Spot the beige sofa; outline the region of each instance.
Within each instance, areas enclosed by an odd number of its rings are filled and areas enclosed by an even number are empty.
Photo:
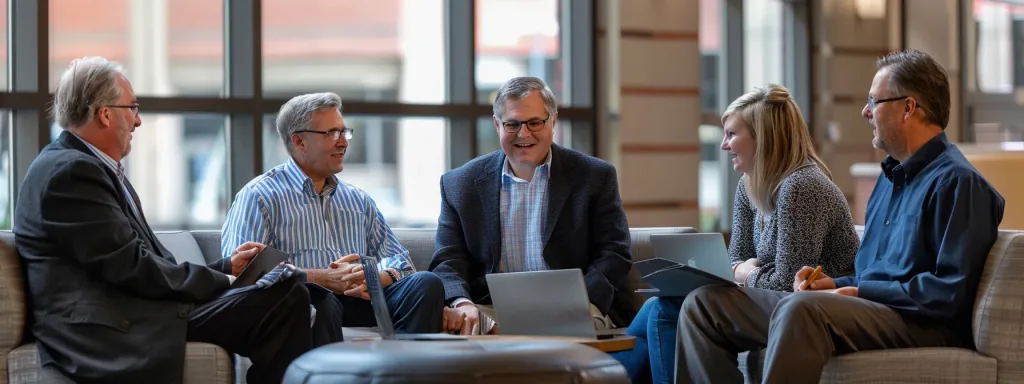
[[[46,383],[48,379],[40,376],[38,352],[25,331],[25,315],[24,288],[19,258],[16,254],[0,252],[0,384]],[[244,371],[248,368],[247,360],[230,355],[224,350],[214,345],[202,343],[189,343],[187,347],[185,383],[215,384],[244,383]],[[170,231],[157,233],[160,240],[175,256],[178,261],[205,264],[220,257],[220,231]],[[408,249],[416,267],[421,270],[426,270],[434,250],[435,231],[431,229],[394,229],[399,241]],[[650,234],[695,232],[692,228],[679,227],[675,228],[631,228],[632,254],[636,260],[650,259],[652,252],[649,241]],[[644,287],[636,271],[630,271],[629,290]],[[9,231],[0,231],[0,241],[13,245],[13,234]],[[638,307],[643,303],[638,295],[634,304]],[[358,330],[346,330],[347,337]]]
[[[977,351],[957,348],[927,348],[899,349],[853,353],[833,358],[824,369],[821,382],[828,383],[1024,383],[1024,231],[1000,231],[998,238],[988,256],[974,310],[973,331]],[[748,383],[760,383],[760,369],[763,365],[763,353],[752,354],[757,358],[751,358],[745,353],[740,355],[739,363]],[[863,228],[858,225],[858,233],[863,235]]]

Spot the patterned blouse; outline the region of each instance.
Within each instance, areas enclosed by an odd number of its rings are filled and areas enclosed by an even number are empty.
[[[823,273],[831,277],[845,276],[854,273],[854,260],[860,245],[846,198],[839,188],[816,166],[811,163],[793,172],[781,182],[776,199],[776,210],[774,214],[762,213],[751,203],[742,178],[738,184],[735,196],[732,233],[729,255],[733,266],[756,256],[762,265],[751,272],[745,282],[746,286],[781,291],[792,291],[795,275],[803,266],[815,267],[821,264]]]

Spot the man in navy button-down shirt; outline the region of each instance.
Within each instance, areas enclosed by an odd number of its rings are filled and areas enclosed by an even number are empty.
[[[808,265],[795,276],[794,293],[728,287],[702,288],[686,298],[679,326],[677,382],[741,383],[743,378],[734,366],[737,351],[766,349],[763,383],[817,383],[825,365],[833,355],[873,349],[951,346],[972,348],[971,311],[985,260],[997,236],[1005,201],[947,138],[943,130],[949,120],[950,96],[947,74],[929,55],[916,51],[897,52],[880,59],[863,115],[874,128],[873,146],[890,154],[881,165],[883,171],[869,200],[864,237],[855,262],[856,274],[835,279],[821,275],[806,288],[801,287],[814,267]]]

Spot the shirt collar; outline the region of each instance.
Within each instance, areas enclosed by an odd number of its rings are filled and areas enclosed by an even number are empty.
[[[905,175],[905,179],[908,183],[919,173],[946,150],[951,145],[945,133],[941,132],[927,142],[902,163],[888,155],[881,164],[886,178],[892,181],[894,172],[900,167]]]
[[[339,183],[337,178],[334,174],[326,179],[322,193],[318,194],[315,189],[313,182],[309,176],[303,171],[293,158],[289,158],[284,165],[283,172],[288,180],[305,192],[314,195],[331,195],[336,189]]]
[[[103,163],[114,171],[120,176],[123,176],[123,165],[112,158],[101,150],[96,147],[86,140],[79,136],[69,131],[68,132],[73,135],[87,146]]]
[[[503,165],[502,175],[513,179],[514,180],[523,180],[515,175],[511,168],[510,160],[506,155],[506,160]],[[537,167],[535,171],[535,175],[537,174],[536,172],[542,169],[549,169],[552,161],[552,152],[550,148],[548,153],[543,164]]]

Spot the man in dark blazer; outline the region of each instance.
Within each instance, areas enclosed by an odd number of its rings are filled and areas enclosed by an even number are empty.
[[[489,314],[490,295],[484,275],[491,273],[580,268],[583,273],[596,324],[606,328],[629,325],[635,313],[630,294],[625,287],[626,276],[631,267],[630,238],[626,217],[621,204],[615,167],[599,159],[553,144],[553,132],[557,117],[556,100],[542,80],[530,76],[510,80],[499,89],[494,104],[494,123],[503,149],[478,158],[441,176],[442,206],[437,229],[435,251],[429,268],[444,281],[447,303],[463,314],[445,317],[445,330],[467,333],[489,332],[490,324],[480,324],[480,309]]]
[[[235,277],[263,247],[255,242],[241,245],[232,256],[206,266],[187,263],[178,264],[172,254],[162,246],[146,222],[138,196],[124,175],[119,161],[129,153],[132,132],[141,124],[134,92],[118,66],[100,57],[77,59],[60,78],[53,103],[54,119],[67,130],[46,147],[30,165],[18,196],[13,232],[26,269],[32,333],[37,341],[44,374],[55,374],[79,383],[100,382],[179,383],[183,380],[186,340],[211,343],[252,359],[248,383],[279,383],[290,361],[312,348],[314,343],[332,341],[315,338],[311,329],[311,298],[300,273],[270,287],[222,297]],[[331,307],[316,307],[319,326],[329,326],[333,322]],[[340,326],[334,334],[340,338]]]

